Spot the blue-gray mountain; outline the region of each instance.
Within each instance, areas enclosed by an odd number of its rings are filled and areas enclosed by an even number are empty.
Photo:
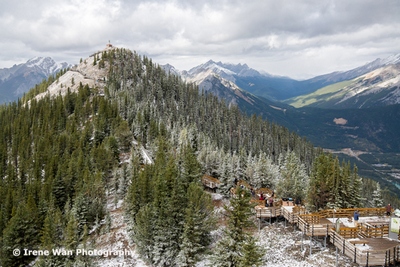
[[[70,65],[66,63],[57,63],[50,57],[37,57],[29,60],[25,63],[15,65],[10,68],[6,68],[0,69],[0,104],[14,101],[21,97],[30,89],[50,76],[55,74],[62,69],[70,67]]]

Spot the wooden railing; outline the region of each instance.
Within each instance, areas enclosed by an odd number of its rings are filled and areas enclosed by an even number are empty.
[[[400,247],[398,246],[391,248],[393,249],[379,250],[371,250],[367,247],[363,248],[368,244],[368,240],[350,240],[341,235],[342,231],[336,232],[335,229],[330,229],[329,235],[331,243],[336,246],[341,253],[353,259],[353,263],[357,263],[361,266],[382,266],[384,263],[384,266],[389,266],[390,264],[394,264],[399,261],[400,257]],[[356,244],[363,244],[363,247],[357,247]]]
[[[383,223],[374,225],[368,224],[370,223],[366,223],[364,224],[360,224],[359,232],[359,236],[365,238],[379,238],[388,237],[389,235],[389,224],[387,223]]]
[[[286,208],[282,207],[282,214],[289,223],[297,223],[298,219],[298,216],[302,214],[306,214],[306,210],[305,207],[299,206],[295,206],[290,210]]]
[[[268,218],[277,217],[281,215],[281,208],[269,207],[260,206],[256,206],[255,209],[257,219],[258,218]]]
[[[358,210],[360,216],[384,216],[386,212],[386,210],[383,206],[383,208],[359,208],[339,209],[330,209],[324,210],[317,212],[321,217],[326,218],[342,218],[353,217],[355,211]]]
[[[321,221],[322,217],[320,215],[316,214],[303,214],[298,216],[298,220],[297,222],[300,229],[305,235],[313,237],[316,236],[328,236],[330,227],[333,227],[333,223],[321,223]]]

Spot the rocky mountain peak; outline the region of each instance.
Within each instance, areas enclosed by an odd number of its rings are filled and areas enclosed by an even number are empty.
[[[36,98],[40,99],[47,94],[53,96],[61,94],[62,95],[66,94],[68,87],[71,92],[77,91],[81,83],[83,86],[87,85],[91,88],[96,87],[101,94],[105,85],[109,68],[109,63],[106,61],[104,67],[100,67],[97,61],[101,59],[103,51],[108,51],[116,48],[112,47],[106,47],[106,49],[97,52],[93,54],[78,64],[73,67],[63,75],[56,81],[55,81],[48,87],[47,91],[43,93],[36,96]]]
[[[35,57],[30,59],[25,63],[15,65],[10,68],[6,68],[0,69],[0,103],[3,103],[16,100],[44,79],[47,79],[50,75],[54,75],[61,70],[70,67],[71,65],[65,62],[61,63],[57,63],[51,57]]]

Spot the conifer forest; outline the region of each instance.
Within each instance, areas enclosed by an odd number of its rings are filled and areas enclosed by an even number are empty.
[[[65,70],[38,85],[18,101],[0,106],[0,244],[0,266],[93,266],[90,258],[73,255],[66,257],[14,256],[11,251],[18,248],[43,249],[63,248],[72,250],[85,246],[101,231],[107,231],[108,212],[105,201],[110,197],[123,203],[130,237],[142,259],[153,266],[193,266],[207,254],[213,266],[259,266],[263,250],[257,246],[250,230],[253,226],[249,192],[240,190],[236,198],[231,198],[230,190],[239,179],[256,188],[271,188],[278,196],[302,199],[310,211],[328,208],[368,207],[383,205],[393,197],[376,182],[360,177],[355,166],[317,148],[310,142],[285,128],[255,115],[247,115],[233,105],[228,105],[217,97],[199,90],[197,86],[183,82],[179,77],[166,72],[149,58],[126,49],[118,48],[95,53],[93,67],[107,69],[107,75],[102,81],[104,89],[81,84],[76,92],[65,88],[65,94],[36,97],[66,72]],[[225,228],[218,241],[210,235],[222,224],[214,215],[211,194],[204,189],[201,180],[203,175],[212,176],[221,182],[218,192],[231,201],[226,208]]]

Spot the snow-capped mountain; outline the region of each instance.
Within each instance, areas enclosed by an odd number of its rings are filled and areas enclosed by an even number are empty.
[[[299,98],[302,102],[297,101],[296,107],[304,106],[308,105],[321,107],[344,108],[359,108],[363,107],[388,105],[400,103],[397,77],[398,77],[396,65],[400,63],[400,53],[383,59],[379,58],[362,66],[347,71],[335,72],[315,77],[307,80],[299,81],[285,77],[275,76],[252,69],[246,64],[234,64],[218,62],[210,60],[203,64],[192,68],[188,71],[178,71],[170,65],[165,65],[164,68],[167,72],[179,75],[188,82],[192,82],[198,85],[200,90],[208,91],[226,100],[230,103],[235,102],[232,95],[227,96],[227,92],[239,92],[238,90],[246,91],[256,96],[260,96],[275,101],[284,101],[292,104]],[[340,82],[345,82],[346,88],[340,87],[341,91],[332,93],[332,88],[329,88],[329,92],[323,93],[324,87],[331,85],[333,86]],[[302,100],[313,97],[313,102]],[[315,99],[316,93],[319,98]]]
[[[226,64],[221,62],[216,62],[210,59],[209,61],[193,68],[188,71],[181,72],[181,74],[185,80],[197,82],[207,76],[211,74],[217,75],[224,79],[232,82],[236,82],[236,77],[243,77],[262,76],[261,73],[253,69],[249,68],[247,64],[239,64],[235,65],[230,63]]]
[[[400,63],[400,53],[393,55],[383,59],[379,58],[375,60],[359,67],[346,71],[339,71],[327,74],[321,75],[301,82],[306,86],[310,86],[309,87],[317,89],[335,83],[353,79],[360,76],[382,67],[394,64]]]
[[[396,104],[400,104],[400,63],[387,65],[385,66],[374,70],[355,79],[354,78],[354,83],[342,89],[343,97],[335,105],[343,105],[346,103],[348,104],[344,106],[349,106],[354,107],[354,105],[359,108],[374,106],[383,106]]]
[[[287,98],[293,95],[289,92],[297,81],[286,77],[272,75],[267,73],[261,72],[251,68],[246,64],[236,64],[217,62],[210,60],[205,63],[198,66],[194,67],[187,71],[178,71],[169,64],[162,66],[167,72],[174,73],[182,77],[185,81],[197,84],[202,89],[206,91],[210,91],[210,83],[204,81],[213,79],[215,82],[215,78],[220,79],[222,84],[226,84],[229,82],[234,83],[237,90],[239,88],[252,94],[261,96],[273,100],[278,100]]]
[[[380,106],[386,106],[396,104],[400,104],[400,62],[396,64],[387,63],[383,66],[349,80],[338,82],[322,88],[310,94],[301,96],[291,99],[286,102],[296,107],[308,106],[312,107],[341,109],[352,108],[366,108]]]
[[[13,67],[0,69],[0,103],[3,103],[13,101],[17,99],[30,89],[43,80],[63,69],[72,66],[65,62],[61,63],[55,62],[51,57],[35,57],[22,64],[14,65]]]
[[[177,76],[181,76],[180,72],[176,69],[175,68],[175,67],[169,64],[164,64],[166,65],[161,65],[161,66],[165,71],[168,74],[176,75]]]

